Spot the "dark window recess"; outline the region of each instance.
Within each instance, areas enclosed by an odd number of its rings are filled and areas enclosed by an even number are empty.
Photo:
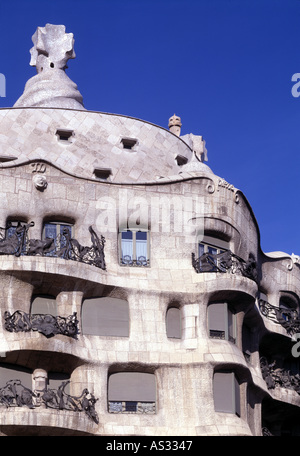
[[[185,157],[181,155],[177,155],[175,158],[176,162],[177,160],[177,165],[180,166],[181,166],[185,165],[188,161],[189,160]]]
[[[137,143],[137,139],[131,138],[122,138],[121,141],[122,144],[124,149],[132,149]]]
[[[135,401],[126,401],[125,404],[125,411],[132,412],[137,412],[137,402]]]
[[[112,170],[108,168],[95,168],[94,170],[94,174],[96,178],[107,180],[110,176],[112,174]]]
[[[62,141],[69,141],[69,140],[73,135],[73,130],[62,129],[58,129],[56,132],[56,134],[59,140]]]

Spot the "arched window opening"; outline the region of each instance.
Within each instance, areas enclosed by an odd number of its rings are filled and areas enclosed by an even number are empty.
[[[111,336],[128,337],[129,335],[129,307],[127,301],[120,299],[108,297],[101,297],[97,298],[84,299],[82,306],[82,333],[85,335]]]
[[[26,388],[32,389],[32,371],[26,368],[17,365],[13,365],[5,363],[0,363],[0,388],[4,388],[8,381],[13,387],[13,383],[16,387],[20,384]],[[18,382],[14,384],[13,382]]]
[[[156,384],[155,375],[150,373],[132,372],[119,372],[110,375],[108,381],[108,409],[110,413],[137,413],[154,414],[156,409]]]
[[[150,262],[150,245],[149,241],[150,237],[149,231],[143,230],[131,230],[127,229],[129,230],[124,230],[119,233],[119,243],[120,261],[120,265],[127,266],[149,266]]]
[[[31,312],[30,312],[32,315],[37,314],[46,314],[54,316],[57,316],[57,305],[55,297],[51,296],[41,295],[42,296],[37,296],[33,297],[33,298],[31,306]]]
[[[179,308],[175,307],[169,307],[166,314],[166,326],[167,338],[181,339],[182,325],[181,311]]]

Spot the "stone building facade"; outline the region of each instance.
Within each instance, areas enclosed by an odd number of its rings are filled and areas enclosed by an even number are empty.
[[[73,36],[62,27],[48,24],[34,33],[30,64],[37,67],[37,74],[27,82],[23,94],[12,108],[0,110],[0,309],[0,431],[2,435],[72,435],[221,436],[300,435],[300,392],[297,338],[299,322],[299,257],[278,252],[266,255],[260,248],[259,229],[250,205],[242,192],[218,176],[205,164],[207,153],[203,137],[192,134],[181,136],[181,118],[170,116],[168,129],[134,118],[86,110],[77,87],[65,74],[67,59],[75,57]]]

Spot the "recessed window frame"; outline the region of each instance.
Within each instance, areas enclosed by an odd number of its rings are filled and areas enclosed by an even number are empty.
[[[58,316],[58,312],[56,299],[55,296],[49,295],[37,294],[32,296],[30,308],[30,313],[31,315],[40,314],[45,314],[45,315],[49,314],[55,317]],[[46,313],[43,309],[44,306],[43,301],[48,301],[52,304],[49,305],[50,308]],[[41,302],[35,304],[36,299],[37,300],[40,298]],[[38,306],[42,306],[39,310]],[[37,306],[36,310],[35,306]]]
[[[203,254],[207,254],[216,255],[223,253],[229,250],[229,242],[215,237],[204,235],[203,239],[199,240],[197,245],[198,253],[198,258],[200,258]],[[215,260],[216,268],[213,267],[213,271],[215,269],[217,272],[219,265],[220,267],[220,263],[218,259]]]
[[[213,302],[208,305],[207,317],[207,321],[209,337],[213,339],[219,339],[228,341],[236,344],[237,338],[237,315],[233,307],[227,302]]]
[[[82,334],[87,336],[128,338],[130,333],[130,314],[128,301],[124,299],[100,296],[92,298],[85,298],[82,303],[81,310],[81,318]],[[99,328],[99,331],[95,325],[90,326],[89,323],[90,320],[89,311],[91,316],[94,312],[94,318],[93,323],[100,319],[107,322],[104,330]],[[109,306],[111,306],[115,305],[115,312],[109,313]],[[101,313],[103,313],[103,317],[101,319]]]
[[[43,224],[42,235],[42,240],[51,239],[51,238],[55,240],[60,239],[60,242],[60,243],[56,245],[55,250],[58,248],[61,249],[61,248],[66,247],[65,246],[64,242],[59,238],[63,233],[63,229],[65,228],[69,228],[70,235],[73,239],[74,237],[75,227],[74,223],[55,220],[45,220]],[[54,227],[53,228],[53,236],[47,236],[47,229],[46,225]],[[51,256],[51,252],[50,251],[47,255]]]
[[[241,417],[241,390],[240,383],[237,376],[234,372],[219,371],[215,371],[213,377],[213,388],[214,408],[216,412],[229,413],[237,415],[239,417]]]
[[[128,266],[133,265],[145,267],[150,267],[150,229],[131,228],[127,228],[129,229],[124,229],[119,231],[119,264],[122,266]],[[126,256],[130,255],[123,255],[122,233],[132,233],[132,258],[127,261]],[[140,255],[137,259],[137,233],[146,233],[146,260],[142,263],[140,262],[143,261],[138,259],[144,257],[144,255]]]
[[[155,373],[151,372],[133,371],[119,371],[108,374],[108,388],[107,392],[108,412],[111,413],[136,413],[155,414],[157,410],[157,383]],[[117,387],[111,384],[117,379]]]
[[[166,331],[167,337],[168,339],[179,340],[182,338],[182,315],[181,308],[172,305],[167,308],[166,315]],[[172,313],[173,315],[170,314]]]
[[[70,228],[70,233],[73,238],[74,236],[74,223],[72,223],[61,221],[50,221],[46,220],[48,221],[44,221],[43,226],[42,239],[45,240],[46,238],[46,225],[51,225],[56,227],[56,233],[55,237],[56,237],[61,234],[62,234],[62,230],[66,227]]]

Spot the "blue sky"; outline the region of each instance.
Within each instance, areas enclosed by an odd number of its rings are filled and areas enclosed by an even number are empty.
[[[36,74],[35,68],[29,66],[31,38],[37,27],[49,23],[66,25],[66,32],[74,32],[76,59],[69,61],[68,75],[78,86],[87,109],[133,116],[167,128],[169,117],[175,113],[182,118],[182,134],[192,133],[202,135],[207,143],[209,164],[214,173],[243,191],[253,209],[260,228],[262,250],[266,252],[277,250],[300,255],[299,171],[300,167],[300,98],[292,96],[292,76],[300,71],[300,0],[58,0],[0,0],[0,72],[6,77],[6,97],[0,98],[0,107],[11,107],[22,93],[27,80]]]

